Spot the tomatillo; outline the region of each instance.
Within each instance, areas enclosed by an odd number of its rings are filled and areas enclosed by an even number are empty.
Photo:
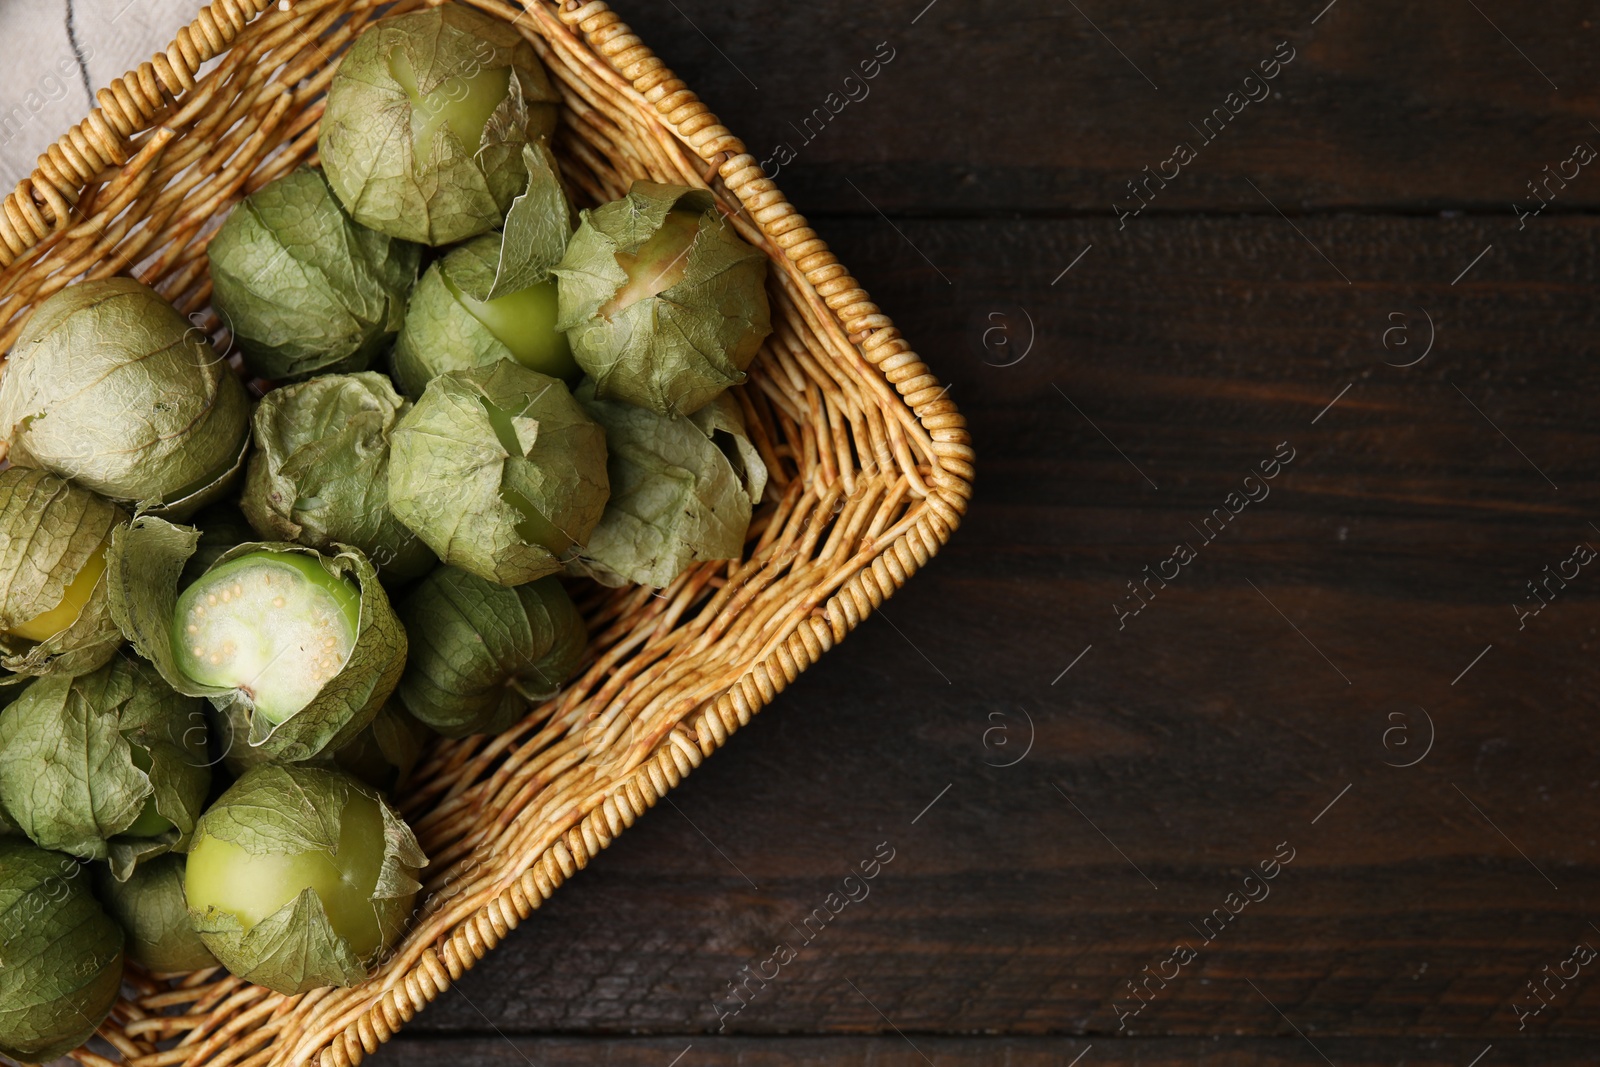
[[[173,852],[143,864],[126,881],[115,878],[107,867],[96,868],[95,890],[103,905],[127,933],[127,956],[155,973],[185,972],[216,966],[217,962],[193,928],[189,917],[184,888],[186,858]]]
[[[395,685],[404,666],[407,640],[370,559],[347,544],[327,554],[289,542],[244,542],[226,550],[185,587],[183,577],[203,538],[200,530],[141,515],[116,532],[107,555],[110,610],[120,629],[173,689],[190,696],[206,697],[229,722],[244,726],[255,757],[298,762],[322,757],[354,739],[371,721]]]
[[[117,923],[108,916],[91,893],[85,868],[70,858],[16,839],[0,840],[0,972],[0,1053],[30,1063],[52,1060],[87,1041],[115,1003],[121,985],[124,936]]]
[[[321,986],[357,984],[404,928],[419,888],[413,874],[428,863],[410,830],[376,790],[343,771],[318,766],[268,764],[249,770],[203,815],[187,860],[185,887],[192,923],[207,947],[234,975],[288,995]]]
[[[577,364],[593,379],[598,399],[620,401],[665,415],[690,415],[745,378],[745,372],[771,328],[764,255],[741,238],[708,191],[637,180],[625,198],[582,212],[580,224],[553,271],[559,280],[559,329],[565,331]]]
[[[529,184],[522,148],[551,134],[558,97],[532,46],[508,23],[458,3],[383,18],[358,37],[344,56],[329,85],[317,147],[329,184],[356,222],[392,236],[436,246],[453,244],[499,226],[512,202]]]
[[[126,512],[95,494],[43,470],[12,467],[0,472],[0,666],[21,675],[76,674],[95,670],[113,655],[122,638],[107,608],[108,589],[104,578],[107,541],[112,531],[128,519]]]
[[[408,310],[391,358],[393,374],[404,393],[419,398],[430,381],[439,374],[490,366],[503,359],[511,359],[530,369],[571,382],[581,375],[564,334],[555,327],[558,309],[557,281],[551,276],[523,288],[486,300],[494,282],[502,244],[499,234],[485,234],[457,248],[428,268],[412,293]]]
[[[0,795],[13,821],[37,844],[87,859],[110,860],[117,877],[126,878],[140,861],[183,847],[204,806],[211,776],[205,753],[206,730],[201,701],[175,693],[152,668],[130,656],[117,656],[96,671],[73,677],[50,677],[32,684],[0,717]]]

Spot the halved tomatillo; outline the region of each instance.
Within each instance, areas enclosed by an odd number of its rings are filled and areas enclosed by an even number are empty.
[[[227,550],[179,595],[179,578],[200,537],[198,530],[142,515],[117,533],[108,554],[112,613],[128,638],[174,689],[192,696],[204,696],[230,720],[248,726],[231,743],[250,745],[261,758],[289,761],[307,760],[330,753],[359,734],[394,688],[404,664],[407,639],[370,560],[348,545],[329,555],[298,544],[250,541]]]
[[[359,632],[361,595],[357,583],[324,567],[318,558],[298,552],[253,550],[212,568],[180,595],[173,622],[172,642],[176,664],[187,677],[202,685],[233,689],[248,697],[257,714],[278,725],[305,708],[348,661]]]

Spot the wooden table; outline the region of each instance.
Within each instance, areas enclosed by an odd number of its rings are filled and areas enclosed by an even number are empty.
[[[765,158],[790,145],[778,179],[945,379],[972,423],[980,488],[966,525],[934,564],[377,1056],[378,1064],[777,1064],[1371,1067],[1594,1063],[1600,1035],[1597,699],[1600,586],[1596,420],[1600,175],[1573,146],[1599,146],[1593,6],[1565,0],[1523,9],[1502,0],[1222,4],[943,0],[891,3],[617,2],[637,30]],[[860,862],[893,851],[871,882],[845,881]]]

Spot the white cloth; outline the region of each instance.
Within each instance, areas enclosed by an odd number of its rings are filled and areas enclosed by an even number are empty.
[[[86,84],[98,90],[168,46],[178,30],[197,14],[205,0],[0,0],[0,42],[4,42],[6,61],[0,64],[0,196],[33,171],[38,156],[60,135],[90,112],[95,104]]]

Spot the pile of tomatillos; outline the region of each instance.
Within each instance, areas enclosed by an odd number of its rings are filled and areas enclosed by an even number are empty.
[[[115,1003],[127,957],[154,974],[214,967],[285,993],[362,981],[408,928],[426,858],[392,801],[428,739],[506,731],[585,663],[586,628],[563,582],[664,587],[697,561],[739,558],[768,471],[733,392],[770,328],[763,255],[738,237],[706,191],[637,181],[623,199],[575,213],[549,148],[559,99],[530,45],[509,25],[454,4],[378,21],[353,43],[329,86],[318,146],[321,166],[282,173],[237,204],[208,244],[214,305],[232,342],[225,352],[151,288],[126,276],[77,282],[40,302],[11,352],[0,386],[0,429],[11,463],[0,475],[0,1053],[33,1061],[82,1044]]]

